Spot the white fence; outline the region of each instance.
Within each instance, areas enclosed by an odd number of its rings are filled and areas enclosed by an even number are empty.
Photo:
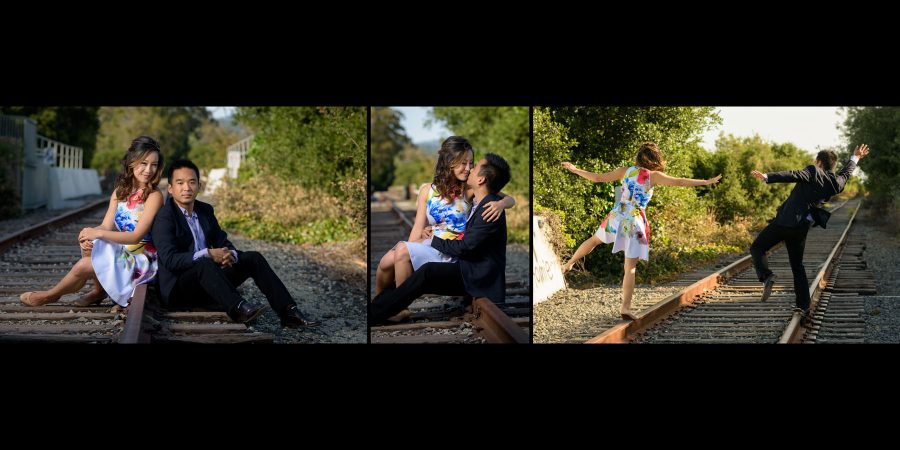
[[[227,165],[229,177],[233,179],[237,178],[239,167],[246,157],[246,155],[249,150],[254,136],[252,135],[231,145],[227,149]]]
[[[37,150],[39,153],[39,157],[52,167],[81,169],[83,165],[83,149],[80,147],[73,146],[38,135],[37,136]]]

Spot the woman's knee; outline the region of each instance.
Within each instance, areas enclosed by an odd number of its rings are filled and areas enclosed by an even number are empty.
[[[393,269],[395,254],[395,250],[390,250],[382,257],[377,268],[383,270],[389,270]]]
[[[74,268],[76,272],[79,276],[86,277],[90,276],[94,274],[92,263],[90,257],[83,257],[75,264]]]
[[[624,269],[626,274],[633,275],[636,273],[637,259],[638,258],[626,258],[625,260]]]
[[[395,261],[407,260],[410,258],[407,244],[404,242],[400,242],[397,246],[395,253]]]

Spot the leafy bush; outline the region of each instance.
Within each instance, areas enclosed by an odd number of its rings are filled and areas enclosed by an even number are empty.
[[[228,182],[213,195],[216,205],[216,214],[224,228],[238,231],[250,237],[266,239],[297,244],[304,243],[318,243],[349,240],[365,236],[365,211],[350,207],[343,201],[327,193],[313,191],[277,178],[254,177],[243,181]],[[348,189],[364,190],[365,181],[348,181]]]

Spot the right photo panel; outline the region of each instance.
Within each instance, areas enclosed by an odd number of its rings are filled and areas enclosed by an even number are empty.
[[[886,153],[895,144],[889,135],[900,126],[898,108],[858,107],[725,107],[705,106],[613,107],[536,107],[533,112],[533,259],[534,343],[847,343],[898,342],[895,332],[900,314],[892,304],[900,297],[900,286],[889,272],[898,250],[898,208],[890,180],[897,178],[896,160]]]
[[[369,275],[370,279],[369,329],[370,343],[470,343],[529,343],[531,338],[530,253],[530,123],[528,107],[371,107],[371,121],[369,202],[371,210]]]

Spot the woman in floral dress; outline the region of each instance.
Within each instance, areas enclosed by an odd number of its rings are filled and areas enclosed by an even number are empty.
[[[722,175],[706,180],[670,177],[663,173],[665,162],[658,145],[652,142],[644,142],[637,153],[635,166],[621,167],[607,173],[599,174],[582,170],[567,162],[562,163],[564,168],[593,182],[612,182],[618,180],[622,181],[621,193],[615,206],[605,217],[594,235],[583,242],[563,268],[563,272],[568,272],[577,261],[587,255],[600,243],[613,243],[612,253],[623,251],[625,255],[623,285],[623,304],[620,311],[623,319],[633,320],[637,318],[631,311],[631,302],[634,286],[635,271],[638,259],[648,261],[651,230],[644,210],[651,199],[655,185],[672,186],[700,186],[713,184],[719,181]]]
[[[140,136],[133,141],[123,160],[123,173],[116,179],[116,188],[111,196],[107,212],[101,225],[94,228],[85,228],[80,233],[78,239],[82,252],[82,257],[56,286],[46,291],[25,292],[20,297],[21,302],[29,306],[39,306],[57,301],[62,295],[78,292],[90,278],[94,280],[92,290],[74,302],[74,306],[87,306],[99,303],[108,296],[118,305],[127,306],[136,286],[151,281],[157,273],[157,256],[149,232],[155,215],[163,205],[163,196],[158,187],[163,166],[162,156],[158,143],[150,137]]]

